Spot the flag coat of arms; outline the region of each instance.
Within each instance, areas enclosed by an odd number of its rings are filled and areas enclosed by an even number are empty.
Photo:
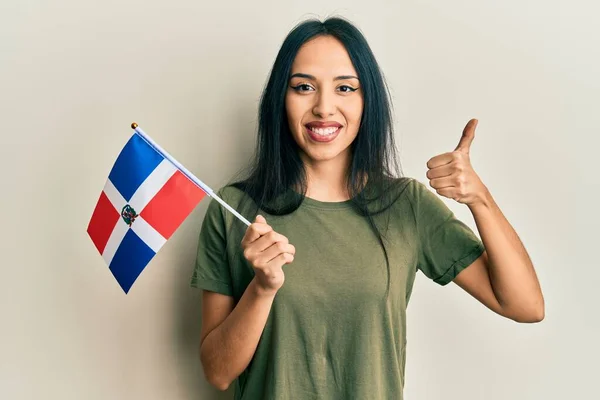
[[[149,262],[207,193],[212,196],[210,188],[203,190],[200,185],[190,178],[190,174],[144,134],[136,130],[116,159],[93,211],[87,230],[89,236],[124,292],[128,293],[131,287]]]

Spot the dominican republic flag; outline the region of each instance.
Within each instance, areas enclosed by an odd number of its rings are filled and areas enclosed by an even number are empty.
[[[191,179],[191,175],[148,137],[134,125],[135,132],[123,148],[113,166],[93,212],[87,230],[91,239],[124,292],[128,293],[132,285],[149,262],[206,194],[213,194],[211,189],[203,190],[200,185]]]

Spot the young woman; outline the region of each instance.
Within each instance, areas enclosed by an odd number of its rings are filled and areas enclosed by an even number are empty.
[[[399,176],[395,150],[389,94],[374,56],[360,31],[344,19],[332,18],[323,22],[311,20],[296,26],[286,38],[276,58],[260,104],[256,160],[247,177],[218,190],[222,198],[253,222],[248,229],[215,201],[211,201],[202,225],[192,286],[204,289],[200,357],[207,380],[222,391],[235,382],[235,399],[402,399],[406,348],[406,310],[417,271],[443,286],[453,281],[494,312],[520,322],[535,322],[544,319],[544,303],[537,277],[522,243],[469,163],[469,147],[474,136],[476,120],[469,121],[455,150],[429,159],[427,176],[437,193],[467,205],[473,213],[482,241],[446,207],[442,200],[416,179]]]

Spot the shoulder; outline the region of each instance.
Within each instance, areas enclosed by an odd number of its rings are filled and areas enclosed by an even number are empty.
[[[409,218],[415,213],[412,211],[415,194],[415,179],[410,177],[384,177],[369,182],[359,199],[365,203],[358,206],[362,207],[366,207],[370,214],[375,216],[381,215],[385,218],[390,215],[394,218]]]
[[[415,178],[406,176],[407,177],[392,178],[388,187],[390,193],[390,197],[394,199],[394,202],[404,201],[408,200],[412,204],[418,201],[424,191],[428,191],[427,187],[421,182]]]
[[[415,195],[424,190],[428,190],[425,184],[413,177],[403,177],[398,180],[398,185],[405,187],[409,194]]]
[[[210,198],[207,210],[207,217],[212,218],[218,218],[222,220],[226,220],[226,214],[224,209],[220,203],[214,197],[219,197],[224,202],[234,208],[237,208],[243,195],[243,192],[235,187],[230,185],[220,186],[218,190],[214,190],[212,195],[206,197],[210,197]]]
[[[215,193],[223,200],[228,203],[232,202],[237,203],[241,202],[245,197],[247,197],[245,192],[240,189],[232,184],[228,184],[220,187]]]
[[[256,211],[254,205],[254,201],[241,189],[233,184],[229,184],[218,187],[220,188],[214,192],[214,195],[218,196],[221,200],[247,219],[254,219],[253,216]],[[207,212],[211,212],[215,214],[219,214],[221,218],[228,227],[232,224],[239,220],[216,200],[217,199],[212,198]]]
[[[410,181],[407,185],[407,198],[409,201],[416,219],[422,224],[437,223],[438,221],[447,220],[453,216],[453,212],[446,203],[434,190],[430,189],[428,185],[414,178],[410,178]]]
[[[434,192],[431,191],[426,184],[413,177],[403,177],[394,179],[394,195],[396,198],[397,208],[403,210],[407,208],[411,210],[414,217],[417,218],[421,215],[429,213],[437,209],[443,208],[443,203]]]
[[[397,186],[401,189],[406,191],[407,197],[413,204],[419,203],[421,201],[430,199],[432,196],[436,197],[434,193],[430,190],[426,184],[417,179],[413,177],[406,177],[398,179]]]

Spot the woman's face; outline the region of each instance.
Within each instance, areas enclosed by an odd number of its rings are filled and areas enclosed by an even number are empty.
[[[350,145],[357,135],[363,109],[363,93],[355,70],[344,45],[332,36],[320,36],[302,45],[293,63],[288,88],[286,94],[286,112],[291,133],[301,150],[300,155],[304,162],[313,165],[318,162],[333,160],[348,162],[350,153]]]

